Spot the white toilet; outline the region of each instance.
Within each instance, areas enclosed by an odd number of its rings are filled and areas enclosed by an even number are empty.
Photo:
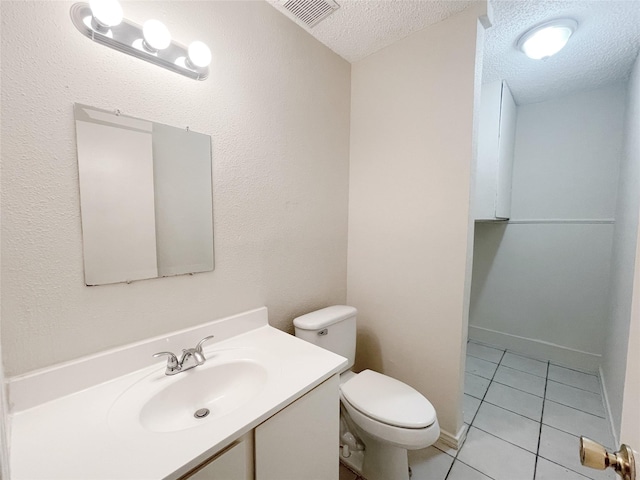
[[[296,336],[347,358],[348,363],[340,377],[341,418],[340,459],[368,480],[409,480],[409,472],[407,450],[421,449],[433,444],[438,439],[440,432],[435,410],[429,401],[412,387],[385,375],[369,370],[356,374],[350,370],[354,363],[356,346],[356,317],[357,311],[354,307],[337,305],[325,308],[296,318],[294,322]]]

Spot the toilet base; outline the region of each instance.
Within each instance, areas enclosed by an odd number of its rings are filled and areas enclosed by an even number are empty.
[[[410,480],[407,449],[398,447],[382,442],[360,430],[358,433],[365,447],[365,451],[359,451],[351,452],[350,456],[345,458],[340,454],[340,461],[356,472],[367,480]]]
[[[341,449],[340,454],[340,461],[351,470],[359,474],[362,474],[362,469],[364,457],[364,451],[359,451],[351,452],[349,457],[344,457]]]

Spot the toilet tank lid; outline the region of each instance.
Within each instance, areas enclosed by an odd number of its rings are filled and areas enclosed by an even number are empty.
[[[304,330],[320,330],[340,321],[353,317],[357,314],[357,309],[354,307],[343,305],[333,305],[295,318],[293,322],[295,327]]]

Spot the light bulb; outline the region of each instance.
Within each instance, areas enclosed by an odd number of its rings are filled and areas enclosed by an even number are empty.
[[[147,20],[143,26],[143,33],[145,46],[149,47],[153,51],[163,50],[169,46],[171,42],[171,36],[166,26],[161,22],[157,20]]]
[[[90,7],[93,17],[100,26],[105,27],[112,27],[120,24],[123,18],[123,12],[122,8],[117,0],[90,0]]]
[[[577,22],[570,19],[563,19],[545,23],[529,31],[522,36],[518,43],[519,48],[530,58],[535,59],[543,59],[551,56],[559,52],[567,43],[577,26]]]
[[[207,45],[200,41],[194,41],[189,45],[188,50],[188,59],[191,64],[197,67],[203,68],[208,66],[210,64],[212,56],[211,57],[211,52]]]

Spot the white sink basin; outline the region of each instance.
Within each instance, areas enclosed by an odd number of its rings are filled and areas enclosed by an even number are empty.
[[[172,376],[165,375],[164,365],[132,385],[115,401],[108,415],[111,428],[115,430],[128,431],[139,428],[152,432],[173,432],[198,427],[231,413],[257,397],[267,384],[270,377],[274,376],[273,359],[265,352],[249,349],[234,349],[212,353],[205,364]],[[196,418],[195,412],[206,408],[208,412],[203,418]]]

